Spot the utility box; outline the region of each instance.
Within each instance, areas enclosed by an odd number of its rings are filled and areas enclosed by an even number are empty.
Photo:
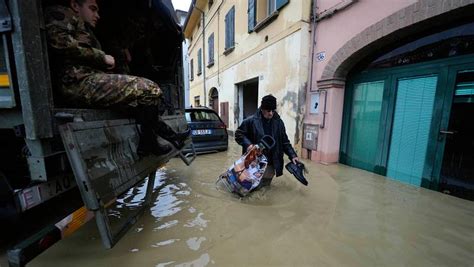
[[[319,129],[319,125],[315,124],[304,124],[303,131],[303,148],[316,151],[317,150],[317,146]]]

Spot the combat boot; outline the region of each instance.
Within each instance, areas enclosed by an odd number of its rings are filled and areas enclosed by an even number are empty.
[[[168,154],[172,149],[172,147],[168,145],[162,145],[157,141],[157,137],[152,128],[146,125],[141,125],[140,133],[140,137],[139,144],[137,148],[137,154],[142,157],[147,156],[151,154],[157,156]]]
[[[185,141],[189,136],[191,132],[192,131],[188,128],[186,131],[182,132],[175,132],[174,130],[158,117],[158,120],[156,121],[155,130],[159,136],[163,138],[169,142],[178,149],[180,149],[185,146]]]

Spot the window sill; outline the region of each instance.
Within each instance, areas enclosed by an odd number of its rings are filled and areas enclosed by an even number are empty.
[[[214,66],[214,61],[210,62],[209,62],[207,66],[207,68],[211,68],[210,67]]]
[[[230,47],[226,49],[225,50],[223,53],[225,55],[227,55],[231,53],[235,48],[235,46],[231,46],[233,47]]]
[[[267,26],[278,17],[279,13],[278,11],[274,11],[274,12],[264,19],[255,25],[253,31],[258,32],[265,28]]]

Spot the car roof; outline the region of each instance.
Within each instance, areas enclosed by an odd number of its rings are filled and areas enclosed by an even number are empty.
[[[186,108],[185,110],[186,112],[195,111],[206,111],[215,112],[216,114],[215,110],[212,109],[207,107],[193,107],[191,108]]]

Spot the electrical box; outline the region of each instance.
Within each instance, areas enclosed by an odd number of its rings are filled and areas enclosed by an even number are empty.
[[[318,136],[320,126],[316,124],[304,124],[303,131],[303,146],[304,148],[316,151],[317,150]]]

